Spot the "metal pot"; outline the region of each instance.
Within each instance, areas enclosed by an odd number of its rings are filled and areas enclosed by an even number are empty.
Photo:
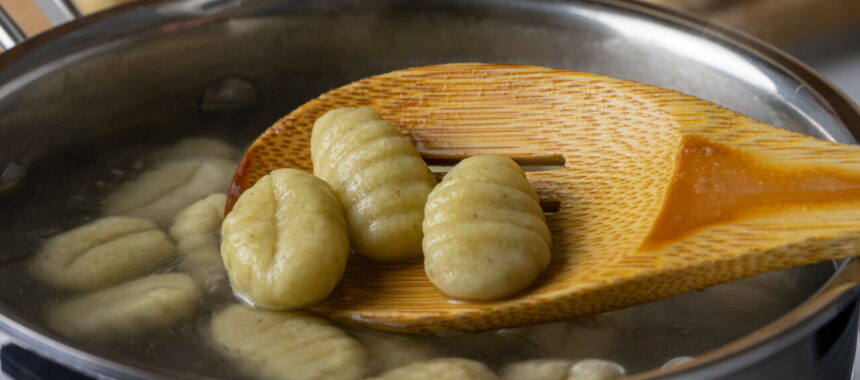
[[[326,0],[192,0],[166,1],[142,1],[71,22],[0,54],[0,233],[0,261],[7,267],[26,259],[43,239],[63,226],[55,217],[94,213],[96,207],[80,199],[81,207],[67,207],[89,191],[100,191],[86,170],[94,144],[120,151],[133,135],[172,136],[212,129],[234,140],[248,141],[283,113],[326,90],[365,76],[409,66],[462,61],[506,62],[565,68],[642,81],[701,97],[771,124],[830,140],[853,144],[860,133],[860,112],[836,89],[795,60],[754,39],[689,16],[639,2],[607,0],[580,1],[544,0]],[[854,355],[860,262],[849,260],[796,269],[798,281],[788,292],[804,302],[773,322],[714,350],[702,342],[703,354],[686,363],[663,370],[642,371],[631,378],[773,378],[788,379],[847,378]],[[55,360],[86,373],[119,378],[197,378],[193,374],[83,346],[45,329],[39,322],[37,308],[24,307],[29,282],[7,270],[0,279],[0,329],[21,344]],[[242,96],[218,98],[224,86],[239,86]]]

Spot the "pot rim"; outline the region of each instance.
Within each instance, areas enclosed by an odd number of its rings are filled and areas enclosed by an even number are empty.
[[[694,360],[664,370],[655,369],[631,375],[627,379],[716,378],[727,375],[729,370],[744,367],[781,350],[823,325],[855,300],[860,292],[860,259],[846,259],[834,263],[837,267],[836,271],[820,289],[794,309],[773,322],[741,338],[697,356]],[[860,110],[844,93],[803,63],[772,45],[745,33],[704,19],[686,12],[638,0],[582,0],[640,13],[707,35],[766,62],[802,83],[827,102],[843,125],[856,140],[860,141]],[[188,375],[162,368],[157,372],[112,361],[90,353],[80,347],[52,337],[53,333],[18,316],[7,305],[0,303],[0,330],[43,355],[82,372],[104,376],[127,378],[182,378]],[[104,19],[140,8],[171,2],[173,0],[138,0],[85,16],[39,34],[0,54],[0,71],[7,69],[26,56],[46,44]],[[576,0],[511,0],[513,2],[572,3]]]

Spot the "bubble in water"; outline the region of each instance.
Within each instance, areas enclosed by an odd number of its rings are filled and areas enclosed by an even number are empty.
[[[14,189],[23,182],[27,172],[27,164],[19,161],[14,161],[5,166],[5,167],[0,175],[0,193]]]
[[[258,88],[248,79],[233,75],[228,75],[217,80],[205,88],[200,98],[199,107],[200,111],[204,113],[215,114],[228,114],[240,112],[248,109],[259,103],[260,98]]]

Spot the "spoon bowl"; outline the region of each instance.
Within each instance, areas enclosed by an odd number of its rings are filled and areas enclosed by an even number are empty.
[[[759,273],[855,255],[860,244],[860,148],[826,142],[770,126],[695,97],[641,83],[585,73],[528,66],[465,63],[412,68],[363,79],[330,91],[296,109],[264,132],[247,151],[234,176],[227,205],[227,212],[241,193],[274,168],[289,167],[311,171],[310,139],[313,122],[324,113],[338,107],[369,106],[401,129],[431,166],[443,172],[445,166],[472,155],[493,154],[512,157],[527,169],[527,177],[540,195],[553,241],[551,262],[532,287],[515,297],[491,302],[456,301],[439,292],[427,279],[420,261],[392,264],[375,263],[352,254],[341,282],[330,297],[311,309],[337,320],[383,330],[428,333],[487,330],[546,322],[614,310],[661,299]]]

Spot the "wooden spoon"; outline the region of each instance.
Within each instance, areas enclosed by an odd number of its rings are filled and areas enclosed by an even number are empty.
[[[553,234],[552,261],[530,290],[516,297],[494,302],[460,302],[441,294],[426,278],[421,261],[398,264],[376,264],[352,254],[344,277],[332,296],[312,309],[337,320],[384,330],[437,333],[485,330],[539,323],[609,311],[661,299],[759,273],[855,255],[860,244],[860,148],[822,141],[767,125],[695,97],[641,83],[578,72],[527,66],[476,64],[451,64],[406,69],[368,78],[331,91],[299,107],[263,133],[244,155],[234,178],[227,210],[242,191],[274,168],[291,167],[312,171],[309,144],[313,121],[331,108],[368,105],[403,129],[429,163],[450,163],[474,154],[493,154],[513,157],[526,166],[558,165],[556,170],[531,171],[526,174],[548,207],[547,222]]]

